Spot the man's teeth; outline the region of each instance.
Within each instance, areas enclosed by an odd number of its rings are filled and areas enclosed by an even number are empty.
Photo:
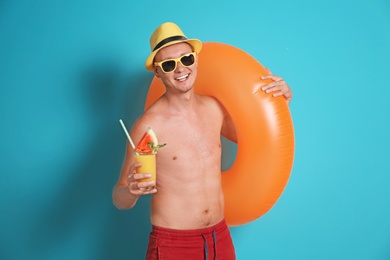
[[[179,77],[175,79],[180,81],[186,79],[188,76],[188,74],[184,75],[180,77]]]

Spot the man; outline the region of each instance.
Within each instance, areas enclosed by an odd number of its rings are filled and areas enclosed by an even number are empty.
[[[151,209],[152,230],[149,241],[147,259],[157,259],[166,257],[170,259],[213,259],[236,259],[231,237],[224,219],[224,198],[221,185],[221,147],[220,138],[221,134],[230,140],[236,141],[235,130],[231,119],[222,105],[214,98],[195,94],[193,87],[197,75],[198,57],[202,44],[198,39],[187,39],[178,26],[172,23],[166,23],[159,26],[151,36],[150,43],[152,51],[145,64],[146,68],[154,73],[164,83],[166,90],[165,94],[146,110],[142,116],[135,122],[130,132],[134,140],[139,140],[148,126],[154,130],[160,142],[168,144],[160,150],[157,157],[158,181],[156,189],[154,182],[139,182],[141,178],[151,177],[148,173],[135,173],[135,169],[141,165],[134,162],[133,150],[128,144],[119,180],[113,191],[113,201],[118,209],[128,209],[133,207],[141,195],[153,194]],[[265,92],[273,92],[274,96],[284,96],[288,104],[291,100],[292,92],[282,78],[270,74],[264,77],[274,81],[263,87]]]

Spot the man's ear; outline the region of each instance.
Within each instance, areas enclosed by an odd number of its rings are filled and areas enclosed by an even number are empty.
[[[160,78],[160,76],[158,72],[158,67],[154,67],[154,73],[157,78]]]

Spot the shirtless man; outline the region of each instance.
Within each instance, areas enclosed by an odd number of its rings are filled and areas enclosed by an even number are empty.
[[[229,231],[224,220],[224,198],[221,185],[221,134],[230,140],[236,141],[235,131],[231,119],[221,104],[214,98],[195,94],[193,87],[197,74],[197,55],[201,47],[201,41],[194,39],[187,39],[177,25],[169,22],[159,26],[150,38],[152,51],[146,63],[146,68],[153,71],[164,83],[166,91],[133,125],[130,134],[134,140],[139,140],[148,126],[154,130],[160,143],[168,144],[159,150],[157,157],[158,180],[156,189],[153,182],[138,182],[143,178],[150,177],[148,173],[135,173],[135,169],[141,165],[134,162],[133,149],[128,145],[119,179],[113,190],[113,202],[118,209],[131,209],[141,195],[153,194],[151,205],[151,216],[152,230],[149,241],[147,259],[158,259],[165,256],[169,259],[226,259],[235,259],[235,253]],[[263,87],[264,91],[273,92],[275,97],[283,95],[289,104],[292,97],[292,92],[286,83],[279,77],[270,74],[264,77],[275,81]],[[182,59],[165,63],[163,61],[184,57]]]

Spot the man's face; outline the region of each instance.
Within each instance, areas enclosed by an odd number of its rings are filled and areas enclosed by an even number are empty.
[[[168,90],[172,90],[178,92],[184,93],[192,89],[197,75],[197,68],[198,64],[196,58],[194,65],[188,67],[182,66],[181,62],[177,62],[176,67],[172,72],[164,73],[162,69],[158,66],[155,67],[155,75],[161,79]],[[160,62],[165,60],[178,58],[186,54],[193,53],[192,49],[190,45],[186,43],[179,43],[169,46],[165,47],[158,51],[155,57],[155,62]]]

